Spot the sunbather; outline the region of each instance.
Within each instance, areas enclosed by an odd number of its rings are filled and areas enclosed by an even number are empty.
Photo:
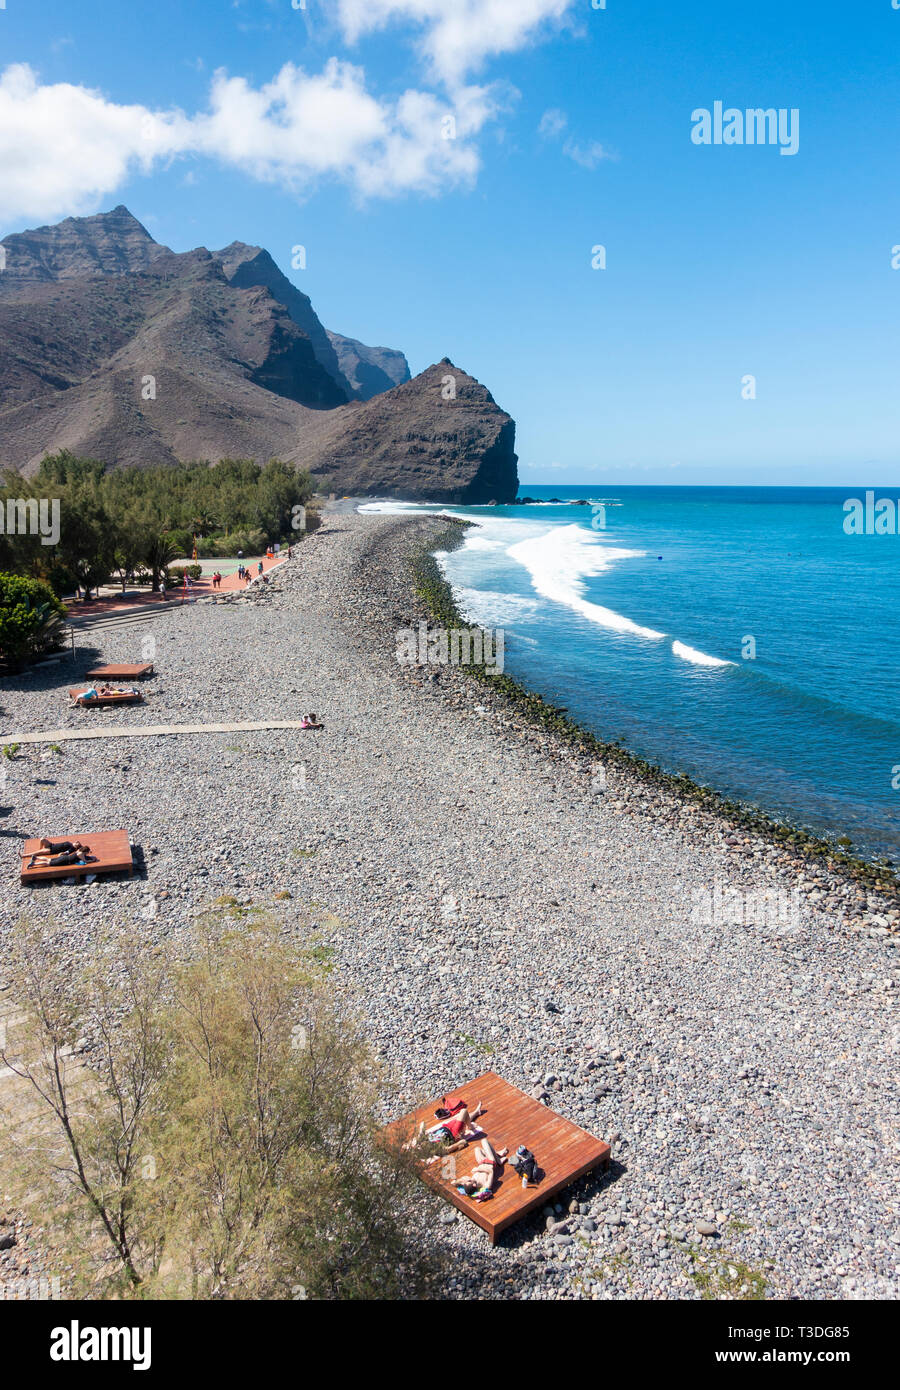
[[[90,857],[90,848],[79,841],[62,840],[54,842],[44,836],[40,841],[39,850],[31,855],[27,868],[33,868],[37,862],[38,867],[52,867],[71,864],[83,864],[88,862]]]
[[[108,684],[103,684],[98,689],[93,687],[78,693],[74,697],[77,702],[86,703],[91,703],[101,699],[126,696],[135,697],[141,694],[136,687],[115,687]]]
[[[483,1113],[483,1107],[480,1101],[471,1114],[465,1105],[449,1117],[442,1119],[436,1124],[426,1129],[425,1122],[420,1122],[416,1135],[402,1147],[407,1148],[413,1147],[425,1137],[431,1142],[450,1144],[443,1152],[454,1152],[465,1147],[469,1140],[482,1137],[483,1130],[474,1123]]]
[[[317,716],[315,712],[304,715],[301,721],[301,728],[306,729],[321,729],[325,727],[322,723],[317,721]]]
[[[488,1200],[492,1195],[507,1158],[509,1148],[503,1148],[495,1151],[485,1135],[475,1149],[476,1165],[471,1175],[457,1183],[458,1190],[476,1201]]]

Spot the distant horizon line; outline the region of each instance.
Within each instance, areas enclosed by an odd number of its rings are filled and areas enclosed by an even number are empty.
[[[852,488],[856,490],[873,490],[877,488],[894,488],[900,495],[900,482],[892,484],[827,483],[815,484],[792,483],[786,484],[716,483],[668,483],[616,483],[611,485],[621,489],[632,487],[665,487],[673,489],[704,488],[711,490],[720,490],[724,488],[733,488],[767,490],[820,490]],[[588,482],[576,481],[563,483],[535,482],[527,485],[531,487],[580,488],[594,488],[605,485],[598,481]],[[519,493],[527,490],[520,484]]]

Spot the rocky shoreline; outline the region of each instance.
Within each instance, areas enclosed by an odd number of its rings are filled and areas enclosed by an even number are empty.
[[[217,895],[268,905],[292,928],[317,931],[348,1004],[364,1016],[372,1046],[386,1066],[385,1120],[490,1068],[613,1144],[611,1177],[584,1181],[553,1209],[510,1230],[492,1251],[478,1230],[423,1192],[420,1241],[453,1256],[454,1268],[431,1292],[438,1298],[895,1298],[899,1294],[896,1183],[898,924],[892,900],[612,760],[598,780],[596,754],[528,717],[508,696],[454,666],[399,667],[396,632],[428,618],[421,559],[447,525],[438,518],[332,514],[265,586],[171,612],[153,622],[157,669],[147,706],[95,716],[121,726],[292,717],[314,708],[327,726],[321,734],[280,731],[70,744],[59,754],[31,747],[6,767],[2,922],[28,911],[62,923],[62,949],[83,956],[102,922],[139,918],[151,939],[174,936]],[[121,826],[129,828],[146,866],[135,880],[23,890],[14,869],[20,835]],[[5,684],[2,727],[21,731],[84,723],[84,712],[62,712],[62,690],[97,653],[90,649],[72,666],[46,667]],[[697,909],[717,892],[790,894],[799,908],[789,922],[721,924]],[[140,626],[108,631],[103,656],[133,660]],[[27,1253],[26,1239],[0,1256],[0,1283],[10,1277],[9,1257]],[[202,852],[185,857],[186,833]]]
[[[814,885],[825,894],[823,905],[837,910],[851,922],[851,929],[883,936],[900,936],[900,880],[885,860],[865,860],[846,851],[838,840],[825,841],[804,828],[779,820],[758,808],[733,801],[684,774],[672,774],[618,744],[608,744],[505,673],[497,674],[473,665],[464,674],[479,680],[486,690],[502,697],[509,711],[518,714],[521,727],[539,727],[554,736],[561,748],[577,754],[591,777],[599,760],[627,774],[620,791],[636,798],[640,809],[666,817],[674,807],[680,815],[686,801],[707,811],[730,831],[725,843],[752,847],[744,852],[761,855],[802,877],[812,872]],[[466,626],[449,585],[444,579],[432,551],[461,545],[470,522],[448,517],[446,531],[420,549],[411,562],[414,588],[429,622],[450,628]]]

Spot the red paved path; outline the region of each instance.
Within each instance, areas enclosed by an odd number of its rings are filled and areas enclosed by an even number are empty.
[[[183,587],[179,586],[168,590],[167,598],[143,590],[123,596],[105,598],[88,602],[67,600],[68,615],[74,619],[84,617],[97,616],[162,604],[178,604],[182,601]],[[224,576],[218,589],[214,589],[211,576],[191,581],[191,594],[194,599],[220,592],[231,592],[249,587],[245,581],[239,580],[236,570],[232,575]],[[275,558],[255,557],[246,562],[255,582],[259,560],[263,559],[264,573],[287,560],[287,556],[283,554]]]

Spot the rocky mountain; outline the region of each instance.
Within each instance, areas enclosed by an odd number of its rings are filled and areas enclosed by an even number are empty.
[[[346,403],[347,395],[316,359],[310,340],[263,287],[233,291],[220,264],[205,249],[179,255],[165,253],[144,272],[8,285],[0,296],[0,462],[30,473],[45,454],[65,447],[119,466],[227,456],[266,457],[294,444],[300,410],[324,409]]]
[[[147,271],[158,258],[171,254],[167,248],[156,243],[143,226],[122,204],[110,212],[82,218],[69,218],[57,224],[8,235],[1,243],[6,253],[6,264],[0,279],[0,294],[29,285],[86,277],[114,275]]]
[[[354,393],[343,373],[329,336],[319,320],[309,298],[295,287],[281,271],[266,250],[239,242],[234,242],[214,255],[222,265],[230,284],[237,288],[264,287],[287,309],[292,320],[310,339],[316,358],[345,393],[345,399],[353,399]]]
[[[445,358],[412,379],[363,404],[352,404],[323,414],[290,456],[315,474],[338,482],[342,491],[352,494],[401,496],[408,499],[458,503],[513,502],[518,486],[514,420],[499,408],[484,386]]]
[[[410,379],[410,372],[404,354],[396,350],[382,347],[369,347],[353,339],[327,330],[327,336],[336,354],[342,376],[352,397],[366,401],[376,395]]]
[[[264,249],[236,242],[214,254],[202,248],[179,255],[158,244],[124,206],[110,212],[8,236],[0,244],[0,465],[33,473],[43,456],[63,448],[119,466],[237,457],[294,459],[340,490],[448,500],[510,500],[516,493],[514,425],[481,385],[446,360],[411,381],[403,353],[371,347],[323,328],[308,297],[295,288]],[[440,382],[453,375],[455,394]]]
[[[309,336],[316,358],[346,393],[348,399],[366,400],[410,378],[409,368],[404,354],[398,350],[381,347],[370,347],[344,335],[333,333],[322,326],[309,297],[296,288],[283,273],[266,250],[239,242],[234,242],[214,255],[222,264],[229,282],[237,287],[265,286],[276,299],[287,308],[292,320]]]

